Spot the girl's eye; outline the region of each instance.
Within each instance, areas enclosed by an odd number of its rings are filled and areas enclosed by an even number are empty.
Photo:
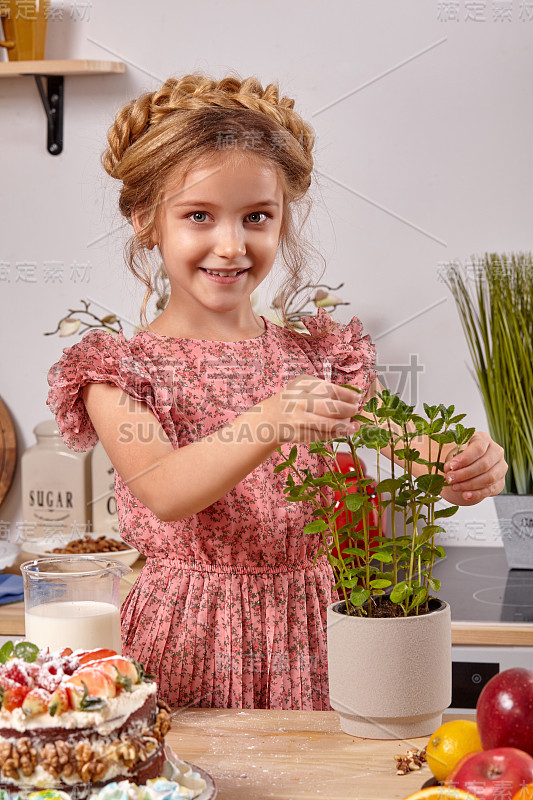
[[[256,218],[263,216],[262,217],[266,218],[269,216],[263,212],[253,212],[248,215],[252,222],[258,223],[264,221]],[[254,217],[257,219],[252,219],[250,218]]]
[[[251,222],[255,224],[259,224],[265,221],[269,216],[269,215],[264,212],[251,212],[247,217]],[[193,222],[198,223],[204,222],[207,216],[207,212],[203,212],[195,211],[186,216]]]

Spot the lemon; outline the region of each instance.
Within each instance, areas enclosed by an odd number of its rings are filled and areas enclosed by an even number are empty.
[[[443,723],[431,736],[426,750],[428,764],[435,778],[441,782],[445,779],[459,760],[470,752],[482,750],[482,747],[477,726],[474,721],[466,720],[454,720]]]
[[[478,800],[480,799],[470,793],[460,789],[452,787],[438,786],[434,786],[416,792],[404,800]]]

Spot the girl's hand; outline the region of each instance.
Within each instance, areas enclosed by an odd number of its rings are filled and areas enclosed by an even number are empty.
[[[454,455],[453,451],[448,454],[444,467],[444,474],[449,485],[442,490],[442,497],[452,504],[459,505],[472,505],[487,497],[499,494],[504,487],[504,480],[508,467],[505,461],[503,448],[491,439],[487,433],[477,431],[473,436],[460,454]]]
[[[359,425],[351,422],[351,417],[358,413],[364,397],[361,393],[329,382],[310,375],[300,375],[285,386],[283,390],[270,398],[261,405],[273,428],[273,434],[278,444],[289,442],[294,443],[314,442],[354,433]]]

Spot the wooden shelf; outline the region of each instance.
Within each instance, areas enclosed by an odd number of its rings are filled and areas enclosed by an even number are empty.
[[[110,61],[90,60],[50,59],[50,60],[16,61],[0,62],[0,78],[11,77],[21,77],[31,75],[75,76],[120,73],[125,73],[125,63],[117,61]]]
[[[93,76],[107,74],[120,74],[125,72],[125,63],[112,61],[88,60],[47,59],[43,60],[15,61],[0,62],[0,78],[8,78],[29,76],[34,78],[39,92],[47,120],[47,150],[52,155],[59,155],[63,148],[64,81],[65,76]],[[46,90],[43,84],[43,78],[46,82]]]

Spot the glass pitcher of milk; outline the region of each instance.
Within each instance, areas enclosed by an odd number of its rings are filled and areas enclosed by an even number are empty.
[[[133,570],[116,560],[99,556],[85,555],[58,555],[25,562],[20,567],[24,583],[25,621],[25,632],[26,640],[34,643],[41,648],[48,647],[53,650],[69,647],[73,650],[80,648],[84,649],[109,648],[121,654],[120,619],[120,598],[119,591],[120,579]]]

